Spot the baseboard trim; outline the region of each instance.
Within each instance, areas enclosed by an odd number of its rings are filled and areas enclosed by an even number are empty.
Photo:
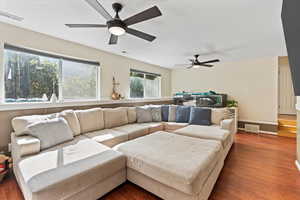
[[[273,135],[278,135],[278,133],[276,132],[266,131],[260,130],[259,133]],[[240,130],[245,131],[245,128],[237,128]],[[253,132],[248,132],[251,133]],[[255,133],[254,132],[254,134],[255,134]]]
[[[250,120],[244,119],[240,119],[237,121],[244,122],[253,123],[257,124],[261,124],[276,125],[277,127],[278,123],[279,122],[270,122],[260,121]]]
[[[298,160],[296,160],[295,163],[296,166],[299,171],[300,171],[300,164]]]

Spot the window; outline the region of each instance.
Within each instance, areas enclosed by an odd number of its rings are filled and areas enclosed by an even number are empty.
[[[65,101],[88,100],[94,100],[98,99],[99,66],[99,63],[61,57],[44,53],[20,48],[9,45],[5,45],[4,56],[4,83],[5,87],[4,96],[6,103],[25,102],[48,102],[54,93],[60,100]]]
[[[145,72],[134,70],[131,69],[130,74],[130,98],[151,98],[160,97],[161,95],[161,76],[162,75]]]

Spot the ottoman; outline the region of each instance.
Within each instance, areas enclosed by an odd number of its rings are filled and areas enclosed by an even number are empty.
[[[123,153],[127,158],[127,179],[149,191],[164,199],[181,200],[207,200],[211,191],[223,166],[222,153],[222,146],[220,141],[199,139],[178,135],[171,133],[161,131],[134,140],[117,145],[114,149]]]
[[[180,135],[192,137],[196,138],[214,140],[219,141],[222,143],[223,149],[223,159],[225,159],[233,143],[234,139],[234,134],[232,134],[227,130],[222,129],[218,126],[209,126],[193,125],[189,125],[189,126],[173,131],[173,133]]]

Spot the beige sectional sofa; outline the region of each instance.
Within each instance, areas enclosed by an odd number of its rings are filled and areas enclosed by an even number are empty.
[[[137,123],[136,107],[128,108],[104,109],[99,108],[84,110],[69,110],[49,115],[41,115],[16,117],[12,121],[14,131],[11,135],[13,167],[17,180],[26,200],[79,199],[97,199],[124,182],[128,179],[161,197],[167,199],[207,199],[222,167],[225,158],[233,142],[234,136],[233,119],[222,120],[219,124],[207,127],[191,125],[187,123],[163,122]],[[207,165],[210,170],[205,172],[200,182],[195,185],[193,181],[186,185],[167,183],[168,179],[163,180],[147,179],[150,175],[129,166],[128,155],[118,148],[122,148],[122,145],[131,142],[144,144],[143,138],[150,141],[163,136],[171,137],[168,133],[159,131],[168,131],[180,143],[181,138],[190,142],[183,142],[182,146],[187,146],[192,143],[199,144],[196,153],[210,155],[214,163],[207,162],[212,166]],[[58,117],[65,119],[73,134],[73,139],[46,149],[42,149],[41,141],[35,137],[29,135],[27,128],[30,124],[53,119]],[[205,153],[205,143],[215,147],[209,151]],[[201,163],[196,160],[195,169],[203,167]],[[191,192],[190,187],[197,188]],[[180,154],[183,160],[186,155]],[[175,146],[173,151],[176,155]],[[139,148],[134,151],[139,152]],[[168,176],[168,172],[164,173]]]

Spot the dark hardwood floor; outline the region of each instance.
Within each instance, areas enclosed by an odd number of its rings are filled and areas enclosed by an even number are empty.
[[[300,173],[296,168],[294,163],[296,158],[296,139],[267,135],[261,135],[242,133],[236,135],[236,141],[228,156],[223,169],[211,195],[209,200],[296,200],[300,199]],[[159,198],[131,183],[127,182],[100,199],[103,200],[158,200]],[[22,195],[14,179],[9,176],[0,186],[0,200],[23,200]]]

